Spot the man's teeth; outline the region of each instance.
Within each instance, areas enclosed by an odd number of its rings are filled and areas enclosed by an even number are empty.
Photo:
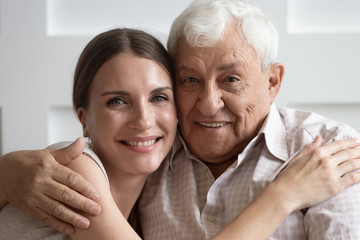
[[[227,124],[225,123],[200,123],[200,125],[207,127],[213,127],[211,128],[221,127]]]
[[[131,146],[139,147],[141,147],[145,146],[143,147],[149,146],[155,143],[157,141],[155,140],[150,140],[148,141],[141,142],[137,142],[131,141],[127,143]]]

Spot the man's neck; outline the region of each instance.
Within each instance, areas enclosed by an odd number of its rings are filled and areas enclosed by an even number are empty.
[[[215,179],[216,179],[223,173],[236,161],[237,157],[235,157],[231,159],[230,160],[219,163],[211,163],[203,162],[209,169],[211,172],[214,178]]]

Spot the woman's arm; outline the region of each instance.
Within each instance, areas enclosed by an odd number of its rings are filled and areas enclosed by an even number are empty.
[[[272,183],[242,212],[222,231],[215,236],[212,240],[225,239],[229,240],[250,239],[267,239],[278,227],[281,223],[291,212],[317,204],[339,193],[344,189],[349,186],[360,181],[360,173],[353,172],[349,173],[360,168],[360,153],[359,144],[354,139],[339,141],[320,147],[322,143],[322,139],[318,136],[313,143],[309,145],[296,157],[291,162],[279,175],[277,179]]]
[[[99,216],[84,215],[90,220],[90,225],[89,229],[85,230],[76,229],[75,233],[71,235],[72,239],[80,240],[103,239],[109,240],[114,239],[124,239],[128,240],[136,239],[140,239],[140,238],[128,223],[117,206],[113,198],[107,181],[102,171],[95,161],[87,156],[83,155],[67,164],[66,166],[82,175],[89,183],[93,185],[101,197],[99,201],[102,211]]]
[[[224,239],[228,240],[251,239],[267,239],[291,212],[319,203],[337,194],[350,185],[360,181],[360,174],[356,173],[344,174],[360,168],[360,149],[351,149],[360,146],[354,139],[336,142],[321,147],[322,141],[318,136],[315,141],[304,149],[279,175],[277,179],[272,183],[235,219],[222,231],[215,236],[212,240]],[[122,239],[140,239],[126,221],[114,202],[104,176],[94,161],[90,161],[85,155],[78,160],[71,162],[70,167],[82,175],[86,179],[93,184],[101,196],[100,204],[103,210],[102,215],[95,217],[88,216],[91,222],[90,230],[77,231],[71,238],[76,239],[118,239],[120,235]]]
[[[288,214],[297,209],[312,205],[335,195],[346,187],[360,181],[359,174],[353,173],[343,175],[359,168],[359,160],[353,160],[359,157],[359,149],[350,149],[360,145],[353,140],[340,141],[321,147],[321,139],[317,139],[314,143],[305,148],[279,176],[277,180],[266,188],[263,193],[240,214],[230,225],[217,235],[214,239],[232,239],[231,237],[238,239],[265,239],[272,233]],[[59,175],[73,182],[70,186],[76,187],[76,182],[86,186],[85,181],[69,170],[59,169],[55,161],[48,165],[37,152],[38,158],[32,158],[33,154],[27,153],[25,158],[14,158],[20,160],[9,164],[17,174],[12,174],[5,178],[3,174],[8,175],[9,163],[2,169],[0,160],[0,184],[1,188],[0,199],[5,195],[9,201],[9,194],[15,199],[26,199],[26,194],[22,193],[18,196],[13,192],[25,184],[32,193],[33,207],[29,203],[25,204],[25,208],[32,210],[49,205],[49,199],[43,202],[39,200],[48,195],[43,182],[54,182],[53,176]],[[68,209],[58,208],[65,199],[75,199],[80,203],[86,203],[86,201],[80,201],[77,193],[57,182],[57,186],[53,184],[45,184],[53,188],[47,190],[58,192],[61,188],[65,194],[56,194],[59,201],[54,209],[60,209],[52,214],[67,222],[81,227],[80,223],[84,218]],[[49,225],[65,233],[67,225],[63,222],[59,221]],[[88,204],[79,204],[89,212],[92,205]],[[7,192],[2,190],[4,185],[11,185],[14,191],[9,188]],[[95,192],[89,187],[84,187],[88,192]],[[304,163],[313,163],[307,165],[303,167]],[[19,178],[19,185],[15,182]],[[29,158],[33,164],[28,163]],[[31,214],[37,217],[36,213]],[[34,177],[29,179],[29,175]]]

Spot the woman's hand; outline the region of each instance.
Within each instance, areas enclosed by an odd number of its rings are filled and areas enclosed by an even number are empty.
[[[318,136],[313,143],[304,148],[289,164],[279,175],[273,184],[279,184],[278,189],[285,192],[280,196],[286,196],[286,200],[290,207],[296,210],[315,205],[336,195],[349,186],[360,181],[360,173],[354,171],[360,169],[360,144],[356,139],[341,140],[335,141],[329,144],[322,146],[322,138]]]
[[[49,150],[17,151],[3,156],[0,160],[0,203],[5,199],[23,211],[28,213],[43,221],[48,225],[64,233],[70,233],[74,231],[73,225],[81,229],[85,229],[89,227],[89,220],[75,212],[71,208],[93,215],[99,215],[101,210],[99,204],[96,203],[99,199],[97,192],[90,184],[79,175],[61,164],[65,164],[81,155],[85,145],[84,139],[80,138],[66,148],[51,151]]]
[[[352,172],[360,168],[360,153],[359,144],[355,139],[341,140],[322,146],[322,139],[318,136],[314,142],[302,150],[278,176],[276,180],[267,186],[261,194],[252,202],[224,229],[211,239],[213,240],[232,239],[268,239],[270,235],[274,232],[285,218],[294,211],[317,204],[334,196],[352,184],[360,182],[360,173]]]

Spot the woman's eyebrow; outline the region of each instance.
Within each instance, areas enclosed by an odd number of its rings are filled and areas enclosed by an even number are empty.
[[[125,91],[107,91],[103,93],[102,92],[101,96],[110,95],[130,95],[130,93]]]
[[[112,95],[120,95],[129,96],[130,94],[129,92],[123,91],[107,91],[103,93],[102,92],[101,96]],[[160,87],[155,89],[151,91],[152,94],[164,91],[164,90],[168,90],[172,91],[174,90],[170,87],[166,86],[164,87]]]
[[[157,88],[151,91],[152,94],[164,91],[164,90],[168,90],[172,91],[174,90],[170,87],[167,86],[163,87]]]

